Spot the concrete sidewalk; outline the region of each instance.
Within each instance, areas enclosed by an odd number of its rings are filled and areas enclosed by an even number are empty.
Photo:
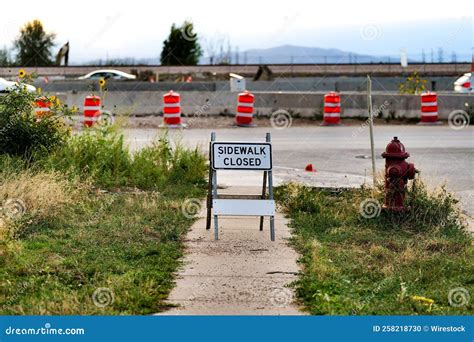
[[[299,255],[288,244],[289,231],[286,220],[281,213],[275,217],[276,241],[270,242],[269,221],[266,217],[263,232],[259,231],[259,217],[219,217],[219,241],[214,241],[213,228],[209,231],[205,231],[205,208],[202,209],[199,219],[187,234],[184,266],[177,275],[177,285],[171,293],[168,302],[179,306],[161,314],[168,315],[295,315],[302,314],[294,303],[294,291],[286,286],[296,279],[299,269],[296,262]],[[258,188],[232,188],[220,191],[220,193],[253,193],[258,193]]]

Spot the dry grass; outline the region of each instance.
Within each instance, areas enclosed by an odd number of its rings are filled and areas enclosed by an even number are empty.
[[[54,172],[48,173],[44,172],[34,173],[26,171],[16,175],[11,174],[4,177],[0,186],[0,197],[3,203],[9,199],[18,200],[25,204],[25,212],[31,215],[45,217],[55,214],[59,208],[66,204],[72,203],[75,196],[79,190],[77,184],[72,184],[58,173]]]
[[[58,173],[54,172],[44,172],[22,171],[18,173],[3,173],[0,183],[0,202],[1,206],[0,215],[0,241],[6,241],[11,239],[15,232],[17,225],[17,221],[26,218],[45,219],[59,214],[61,208],[65,205],[73,203],[85,186],[78,183],[70,182]]]

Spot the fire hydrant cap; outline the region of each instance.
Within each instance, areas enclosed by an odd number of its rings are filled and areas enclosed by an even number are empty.
[[[383,158],[398,158],[405,159],[409,157],[409,153],[405,151],[405,148],[403,144],[399,141],[397,137],[394,137],[392,141],[387,145],[386,150],[382,155]]]

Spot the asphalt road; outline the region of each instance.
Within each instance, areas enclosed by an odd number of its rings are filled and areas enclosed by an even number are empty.
[[[362,125],[331,127],[310,126],[306,127],[293,127],[277,130],[270,127],[202,129],[170,130],[168,134],[174,141],[178,140],[189,146],[199,146],[207,152],[211,131],[216,131],[218,141],[264,141],[266,132],[271,132],[273,145],[273,163],[276,182],[295,180],[317,185],[348,186],[371,182],[371,171],[369,127]],[[415,163],[416,168],[420,170],[422,179],[432,187],[445,184],[448,189],[455,192],[462,199],[465,209],[470,215],[474,215],[474,177],[473,173],[474,163],[474,130],[472,126],[457,130],[447,126],[414,126],[385,125],[375,127],[375,143],[376,155],[380,156],[391,139],[396,136],[402,141],[410,155],[409,161]],[[130,129],[125,131],[126,138],[133,150],[149,143],[165,131],[152,129]],[[244,174],[247,180],[233,174],[226,174],[223,179],[242,185],[247,182],[254,183],[257,178]],[[302,171],[308,163],[312,163],[317,172],[311,173]],[[384,160],[379,157],[376,162],[378,172],[383,172]]]

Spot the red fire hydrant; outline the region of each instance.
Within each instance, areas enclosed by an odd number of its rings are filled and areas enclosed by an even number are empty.
[[[405,151],[404,145],[399,141],[397,137],[393,137],[395,138],[387,145],[386,150],[381,156],[386,159],[385,170],[385,202],[383,208],[386,210],[394,212],[400,212],[405,211],[404,202],[408,180],[414,179],[416,171],[417,172],[413,163],[408,163],[404,160],[409,157],[409,153]]]

